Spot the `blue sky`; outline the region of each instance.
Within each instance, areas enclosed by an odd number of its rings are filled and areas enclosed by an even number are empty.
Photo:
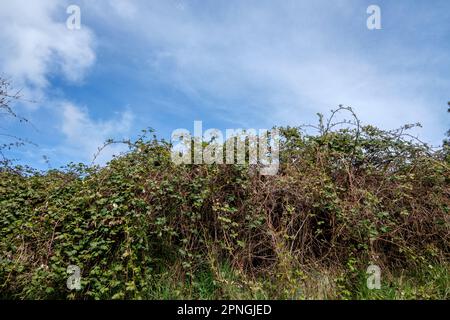
[[[339,104],[352,106],[363,121],[389,130],[407,123],[422,122],[423,128],[415,132],[420,138],[435,145],[440,144],[450,124],[445,105],[450,99],[450,1],[370,0],[307,1],[217,0],[106,1],[0,0],[0,73],[11,80],[15,88],[22,89],[23,98],[36,102],[22,102],[14,105],[20,113],[31,120],[34,126],[23,126],[9,119],[3,119],[2,129],[37,142],[38,146],[27,146],[14,153],[21,161],[39,168],[46,168],[42,156],[47,155],[53,168],[73,161],[90,162],[98,146],[106,139],[134,137],[144,128],[153,127],[161,137],[168,138],[174,129],[183,128],[193,131],[193,120],[202,120],[204,128],[269,128],[275,125],[296,125],[316,122],[316,112],[325,113]],[[81,30],[69,30],[66,26],[66,9],[72,3],[81,8]],[[382,30],[368,30],[366,9],[373,3],[381,8]],[[105,161],[122,150],[119,145],[105,151],[99,161]]]

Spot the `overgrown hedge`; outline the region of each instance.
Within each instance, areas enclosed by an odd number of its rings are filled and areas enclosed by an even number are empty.
[[[72,164],[62,169],[39,172],[23,167],[5,168],[0,173],[0,297],[29,299],[68,298],[149,298],[155,279],[168,269],[171,276],[190,281],[206,269],[220,287],[221,269],[225,265],[249,279],[265,279],[272,283],[297,277],[301,281],[301,270],[320,268],[331,270],[365,269],[370,263],[379,265],[383,270],[413,270],[425,265],[441,265],[448,269],[449,239],[450,174],[448,157],[443,150],[435,151],[405,135],[404,129],[388,132],[369,126],[334,130],[321,122],[319,135],[308,135],[300,128],[280,128],[282,136],[280,173],[275,176],[262,176],[246,165],[174,165],[170,159],[170,145],[164,141],[142,137],[131,145],[128,153],[116,158],[103,168]],[[68,264],[80,266],[82,275],[82,290],[70,291],[66,286]]]

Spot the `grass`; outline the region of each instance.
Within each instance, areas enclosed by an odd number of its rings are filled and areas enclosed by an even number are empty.
[[[413,273],[409,272],[401,272],[394,274],[387,274],[382,276],[381,289],[368,289],[367,284],[367,274],[360,272],[355,279],[343,278],[334,272],[335,276],[323,271],[298,274],[298,278],[289,282],[284,279],[261,277],[254,279],[249,279],[233,270],[227,263],[221,266],[219,275],[207,269],[199,272],[189,281],[174,277],[173,269],[169,269],[158,274],[151,281],[151,290],[146,298],[162,300],[173,299],[199,299],[203,300],[216,299],[238,300],[243,299],[264,299],[302,300],[311,299],[317,300],[326,299],[386,300],[402,300],[431,299],[448,300],[450,296],[450,274],[447,267],[438,265],[433,266],[429,265]]]

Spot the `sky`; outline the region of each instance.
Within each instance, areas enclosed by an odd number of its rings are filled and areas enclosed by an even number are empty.
[[[70,162],[91,162],[98,147],[108,138],[122,139],[135,137],[145,128],[154,128],[160,137],[169,138],[174,129],[185,128],[192,132],[194,120],[202,120],[204,129],[264,128],[317,122],[317,111],[326,114],[340,104],[352,107],[364,124],[372,124],[385,129],[394,129],[408,123],[420,122],[423,127],[415,132],[421,139],[435,146],[440,145],[450,123],[446,110],[450,95],[450,2],[446,0],[325,0],[305,1],[295,0],[163,0],[159,1],[139,0],[34,0],[0,0],[0,75],[10,80],[13,88],[21,91],[22,99],[13,105],[18,113],[30,120],[30,124],[23,124],[9,118],[1,118],[0,130],[28,139],[36,144],[23,146],[12,153],[20,162],[42,169],[59,167]],[[367,29],[367,9],[371,4],[380,7],[381,30]],[[80,7],[80,29],[67,28],[67,9],[71,4]],[[124,150],[124,146],[116,145],[104,151],[98,159],[99,163],[104,163]]]

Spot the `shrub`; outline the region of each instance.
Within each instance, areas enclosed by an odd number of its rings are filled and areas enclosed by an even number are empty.
[[[300,127],[281,128],[281,169],[277,176],[261,176],[247,165],[174,165],[170,159],[170,144],[155,137],[149,139],[144,135],[129,145],[131,151],[114,159],[105,167],[71,164],[61,169],[42,172],[20,167],[2,169],[0,176],[0,292],[1,298],[39,299],[105,299],[178,297],[251,297],[288,298],[301,286],[306,290],[307,279],[318,270],[330,277],[328,283],[336,298],[350,298],[368,264],[376,264],[392,276],[402,270],[413,272],[429,266],[439,266],[448,273],[449,241],[449,163],[443,151],[435,151],[407,135],[408,125],[396,131],[386,131],[352,122],[343,128],[321,118],[316,136],[307,133]],[[81,268],[82,290],[72,292],[66,288],[67,265],[77,265]],[[169,296],[163,289],[163,285],[174,288]],[[356,297],[367,296],[359,292]]]

